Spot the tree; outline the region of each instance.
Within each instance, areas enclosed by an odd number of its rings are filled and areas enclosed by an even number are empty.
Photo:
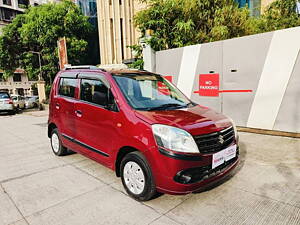
[[[256,32],[254,17],[252,20],[248,8],[239,9],[237,4],[232,0],[147,0],[143,0],[149,7],[136,14],[135,23],[142,33],[142,37],[148,29],[153,30],[153,35],[149,41],[154,50],[161,50],[171,48],[181,47],[194,44],[202,43],[247,35]]]
[[[299,26],[300,24],[299,16],[296,11],[296,0],[277,0],[269,5],[266,9],[261,19],[261,28],[260,26],[261,32],[263,32],[272,31],[282,29]]]
[[[26,10],[24,14],[17,15],[13,21],[3,29],[3,33],[0,38],[0,68],[4,70],[5,76],[9,76],[14,72],[16,68],[24,68],[30,79],[38,77],[39,71],[39,62],[38,55],[31,52],[39,52],[41,55],[42,75],[48,84],[52,80],[59,69],[58,63],[57,40],[62,37],[66,37],[67,43],[69,63],[76,64],[88,64],[87,49],[88,43],[87,41],[92,31],[92,27],[88,21],[88,18],[83,15],[78,7],[72,1],[64,1],[60,3],[49,3],[35,7],[31,7]]]

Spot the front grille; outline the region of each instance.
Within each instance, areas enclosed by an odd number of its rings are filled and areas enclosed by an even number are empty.
[[[236,162],[238,158],[239,153],[237,150],[237,154],[236,157],[232,159],[213,169],[212,170],[212,165],[211,165],[200,167],[193,168],[178,172],[174,178],[175,181],[179,183],[186,184],[196,183],[202,181],[203,181],[218,175],[223,172],[229,167]]]
[[[232,126],[220,131],[204,135],[194,136],[194,139],[197,145],[200,152],[203,153],[214,153],[220,151],[224,149],[233,143],[235,136],[233,127]]]

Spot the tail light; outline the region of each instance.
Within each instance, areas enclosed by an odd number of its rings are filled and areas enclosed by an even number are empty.
[[[13,101],[10,99],[6,100],[5,99],[5,103],[9,104],[13,104]]]

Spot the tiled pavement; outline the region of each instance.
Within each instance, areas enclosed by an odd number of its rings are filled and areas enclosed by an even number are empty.
[[[76,224],[80,225],[91,224],[156,224],[244,224],[300,224],[300,140],[298,139],[260,135],[248,133],[240,133],[241,152],[242,160],[234,176],[222,184],[210,190],[201,193],[182,196],[163,195],[153,200],[142,203],[136,201],[127,196],[119,179],[115,177],[114,172],[78,154],[61,157],[57,157],[52,154],[46,132],[47,111],[25,113],[13,116],[6,116],[0,115],[0,224],[14,224],[21,225],[32,224],[37,225]]]

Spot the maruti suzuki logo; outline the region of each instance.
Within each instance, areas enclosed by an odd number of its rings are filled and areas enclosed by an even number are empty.
[[[222,135],[221,135],[217,138],[219,139],[219,143],[222,144],[224,143],[224,139]]]

